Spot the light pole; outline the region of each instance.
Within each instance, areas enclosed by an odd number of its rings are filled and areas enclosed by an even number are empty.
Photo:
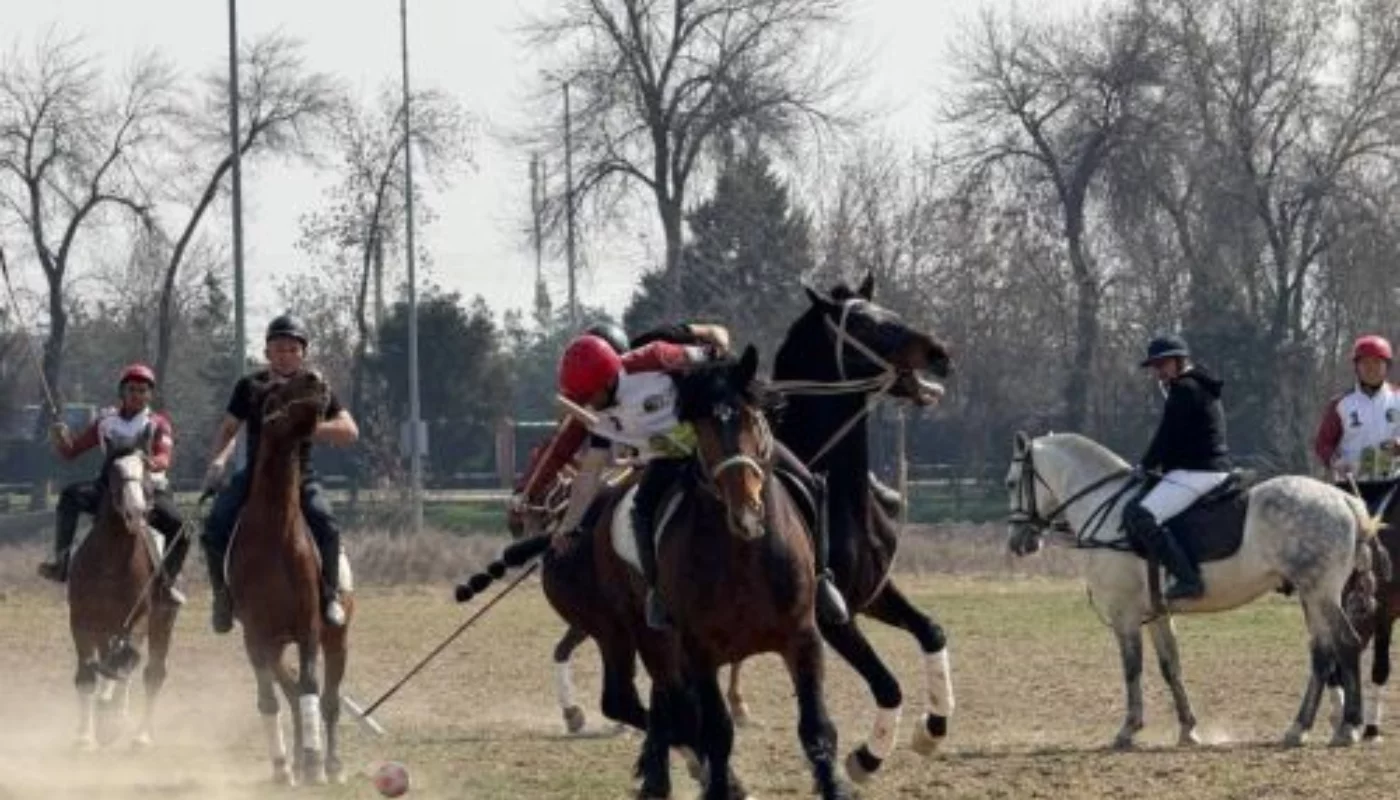
[[[231,193],[234,279],[235,381],[241,376],[245,368],[246,350],[245,300],[243,255],[240,112],[239,68],[236,0],[228,0],[229,114],[231,157]],[[241,465],[245,455],[243,439],[239,437],[234,462]]]
[[[577,331],[579,326],[576,281],[575,207],[575,201],[572,162],[572,141],[570,95],[570,83],[567,79],[562,82],[564,113],[564,128],[566,195],[566,253],[568,276],[568,296],[570,323],[571,330]]]
[[[410,92],[408,52],[407,0],[400,0],[402,69],[405,199],[407,286],[409,318],[408,322],[409,424],[409,432],[412,520],[412,533],[421,533],[423,520],[422,483],[422,457],[420,435],[421,401],[419,387],[418,320],[416,293],[416,262],[411,149]]]

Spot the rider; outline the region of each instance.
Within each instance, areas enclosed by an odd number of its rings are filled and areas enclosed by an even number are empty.
[[[232,603],[223,569],[226,551],[249,487],[247,469],[238,470],[225,485],[227,462],[240,427],[246,427],[246,465],[255,464],[263,419],[255,406],[254,385],[283,382],[302,371],[309,339],[303,324],[293,316],[284,315],[272,320],[266,331],[264,353],[270,367],[239,379],[233,390],[215,440],[204,483],[206,491],[219,491],[207,518],[202,539],[214,597],[212,624],[215,633],[226,633],[233,627]],[[345,611],[338,598],[339,578],[340,531],[310,460],[311,441],[301,443],[300,458],[301,487],[300,506],[321,557],[323,615],[327,624],[338,627],[346,623]],[[358,428],[349,411],[343,408],[332,392],[312,440],[345,447],[358,440]]]
[[[55,422],[49,432],[56,452],[65,460],[70,461],[98,446],[106,453],[116,449],[137,447],[145,453],[152,489],[152,501],[147,521],[164,536],[167,550],[160,571],[163,600],[176,605],[184,604],[185,596],[174,586],[190,546],[187,537],[177,536],[184,522],[174,502],[166,474],[171,464],[173,445],[172,427],[167,416],[150,408],[150,401],[156,385],[155,373],[147,366],[139,363],[124,367],[119,378],[120,406],[102,410],[95,421],[74,440],[64,422]],[[54,559],[39,565],[38,574],[50,580],[63,583],[67,578],[70,552],[81,512],[96,514],[105,488],[105,471],[95,480],[74,482],[63,489],[57,506]]]
[[[1151,341],[1141,367],[1152,370],[1166,398],[1164,414],[1138,469],[1162,474],[1152,489],[1126,507],[1123,520],[1128,533],[1151,551],[1175,579],[1165,592],[1167,601],[1200,597],[1205,592],[1198,569],[1176,538],[1162,526],[1229,477],[1231,466],[1226,440],[1225,413],[1220,399],[1223,383],[1192,362],[1186,342],[1177,336],[1161,336]]]
[[[1314,452],[1340,486],[1349,491],[1353,480],[1372,509],[1390,487],[1400,449],[1400,388],[1386,380],[1393,355],[1391,344],[1382,336],[1366,335],[1356,340],[1351,353],[1357,383],[1351,391],[1334,397],[1326,406],[1315,437]]]
[[[653,528],[656,506],[667,487],[673,484],[694,449],[694,433],[676,419],[675,388],[668,374],[714,359],[720,350],[716,346],[681,345],[659,340],[620,355],[601,337],[585,334],[572,341],[560,359],[559,390],[567,400],[599,412],[609,425],[593,429],[590,447],[583,457],[569,497],[569,505],[555,535],[558,545],[575,532],[596,494],[601,473],[609,459],[608,438],[633,447],[647,466],[633,501],[632,522],[647,591],[646,614],[648,625],[658,630],[668,627],[667,615],[656,592],[656,558]],[[572,457],[590,432],[579,419],[571,417],[559,432],[548,456],[535,466],[526,485],[531,487],[530,501],[552,484],[555,475]],[[825,541],[817,542],[819,579],[818,604],[823,618],[835,622],[846,621],[845,604],[832,583],[825,561]],[[727,330],[720,339],[727,344]]]

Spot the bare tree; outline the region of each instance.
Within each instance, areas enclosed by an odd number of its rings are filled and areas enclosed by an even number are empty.
[[[353,351],[350,366],[351,408],[363,408],[366,391],[366,358],[370,342],[382,321],[385,252],[399,246],[403,228],[404,198],[402,161],[405,144],[401,98],[397,88],[384,89],[374,105],[363,107],[347,103],[340,106],[334,117],[334,137],[340,151],[339,181],[329,189],[327,208],[303,217],[301,248],[324,260],[331,276],[349,276],[354,290],[351,300]],[[432,90],[414,94],[412,101],[412,142],[419,173],[443,185],[469,162],[469,118],[464,109],[447,95]],[[370,317],[371,288],[374,292],[374,321]],[[422,207],[415,207],[419,220],[425,220]],[[416,183],[415,194],[424,187]]]
[[[1076,323],[1074,352],[1064,386],[1067,426],[1082,430],[1090,419],[1089,390],[1100,338],[1100,315],[1105,277],[1087,235],[1092,190],[1113,153],[1140,130],[1157,78],[1155,44],[1137,8],[1096,18],[1088,36],[1082,26],[1051,25],[1033,26],[1017,18],[1004,21],[987,12],[975,37],[959,56],[965,88],[958,95],[948,116],[960,131],[963,159],[971,181],[982,180],[998,174],[1047,186],[1059,210],[1066,252],[1072,274]]]
[[[78,237],[109,210],[121,210],[150,224],[151,196],[136,177],[145,165],[144,160],[165,137],[172,107],[173,70],[154,54],[135,58],[115,90],[108,89],[97,66],[83,53],[81,41],[50,35],[29,53],[11,52],[0,67],[0,178],[0,202],[23,223],[46,280],[49,329],[44,350],[43,371],[51,386],[60,385],[67,320],[65,286]]]
[[[240,156],[280,155],[290,157],[310,157],[313,135],[330,117],[341,101],[340,89],[330,75],[309,71],[304,62],[299,41],[274,33],[246,46],[240,56],[240,102],[242,126],[239,142]],[[156,354],[156,374],[165,374],[170,362],[176,327],[178,274],[207,211],[217,198],[234,163],[228,140],[229,95],[226,74],[215,69],[203,78],[205,90],[185,112],[185,149],[177,176],[191,176],[190,180],[174,180],[177,203],[188,209],[166,257],[160,289]]]
[[[572,153],[578,176],[572,199],[554,191],[554,208],[592,198],[592,207],[602,219],[615,210],[617,201],[635,187],[644,187],[654,200],[665,239],[665,269],[674,282],[679,280],[684,210],[692,180],[711,146],[727,136],[757,134],[770,144],[793,144],[806,125],[825,130],[840,120],[829,108],[851,73],[816,55],[816,42],[839,20],[843,0],[565,0],[556,12],[530,26],[532,46],[557,58],[542,97],[555,98],[557,80],[567,81],[573,93]],[[550,161],[561,165],[566,133],[561,115],[553,113],[554,121],[535,132],[537,144],[562,155]]]

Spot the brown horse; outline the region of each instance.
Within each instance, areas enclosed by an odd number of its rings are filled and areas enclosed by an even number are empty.
[[[653,704],[641,761],[644,785],[663,781],[667,765],[660,743],[694,744],[704,769],[702,781],[706,800],[722,800],[747,796],[729,765],[735,731],[718,683],[718,668],[764,652],[781,655],[794,685],[799,709],[798,733],[822,798],[850,797],[836,770],[837,734],[825,708],[822,638],[815,619],[816,563],[811,534],[799,507],[773,472],[777,448],[765,415],[769,400],[756,377],[757,353],[751,345],[737,363],[703,367],[676,378],[680,420],[695,427],[697,446],[695,477],[683,480],[677,499],[665,504],[657,530],[658,588],[675,620],[675,630],[657,648],[640,641],[654,684]]]
[[[147,474],[143,454],[136,449],[109,454],[104,467],[105,489],[90,533],[72,556],[68,587],[70,626],[78,663],[75,681],[82,708],[77,744],[84,749],[95,749],[99,741],[99,701],[103,742],[115,735],[109,728],[113,711],[124,713],[129,686],[125,669],[116,678],[98,674],[100,665],[117,657],[115,650],[125,648],[145,634],[150,650],[143,673],[146,706],[134,743],[141,747],[151,744],[153,711],[168,670],[166,664],[178,607],[157,601],[156,576],[157,565],[146,527],[148,500]],[[114,708],[114,691],[120,691],[120,707]]]
[[[262,719],[275,781],[292,785],[298,778],[310,784],[344,779],[337,748],[340,689],[348,657],[347,636],[354,603],[348,594],[342,598],[348,622],[343,628],[322,625],[318,555],[301,513],[299,448],[313,433],[329,399],[329,388],[316,372],[305,371],[279,384],[259,386],[255,390],[262,416],[262,431],[255,461],[251,467],[247,496],[226,560],[228,584],[237,618],[242,626],[245,648],[257,680],[257,703]],[[292,712],[295,764],[289,769],[274,682],[282,688]],[[288,645],[295,648],[299,669],[295,676],[281,660]],[[319,650],[325,654],[324,685],[319,691],[316,672]],[[324,761],[321,752],[322,721],[326,747]]]
[[[588,632],[578,625],[570,623],[554,648],[552,657],[557,699],[567,732],[574,735],[582,732],[586,724],[586,714],[576,701],[571,665],[573,655],[579,646],[591,638]],[[544,500],[538,507],[510,508],[507,513],[507,525],[513,539],[519,540],[559,522],[566,510],[573,472],[567,467],[555,478],[555,483],[544,495]],[[755,723],[741,691],[741,662],[731,665],[726,696],[735,724],[742,727]],[[631,485],[630,479],[636,475],[626,470],[608,481],[612,486]],[[582,526],[585,531],[591,530],[596,516],[585,516]],[[528,463],[534,464],[543,445],[531,451]],[[517,493],[524,491],[523,476],[514,488]],[[600,499],[594,509],[602,511],[606,504]],[[567,622],[569,618],[561,611]]]

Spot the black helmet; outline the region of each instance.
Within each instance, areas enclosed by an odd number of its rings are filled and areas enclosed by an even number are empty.
[[[625,353],[630,349],[628,336],[620,326],[610,322],[598,322],[585,329],[584,334],[595,336],[604,340],[619,354]]]
[[[1160,360],[1176,357],[1186,358],[1190,356],[1189,349],[1185,341],[1181,337],[1173,335],[1162,335],[1151,340],[1147,349],[1147,357],[1140,363],[1140,367],[1147,367]]]
[[[272,320],[267,327],[265,341],[269,342],[278,338],[289,338],[300,342],[305,348],[309,343],[307,332],[300,320],[290,314],[284,314]]]

